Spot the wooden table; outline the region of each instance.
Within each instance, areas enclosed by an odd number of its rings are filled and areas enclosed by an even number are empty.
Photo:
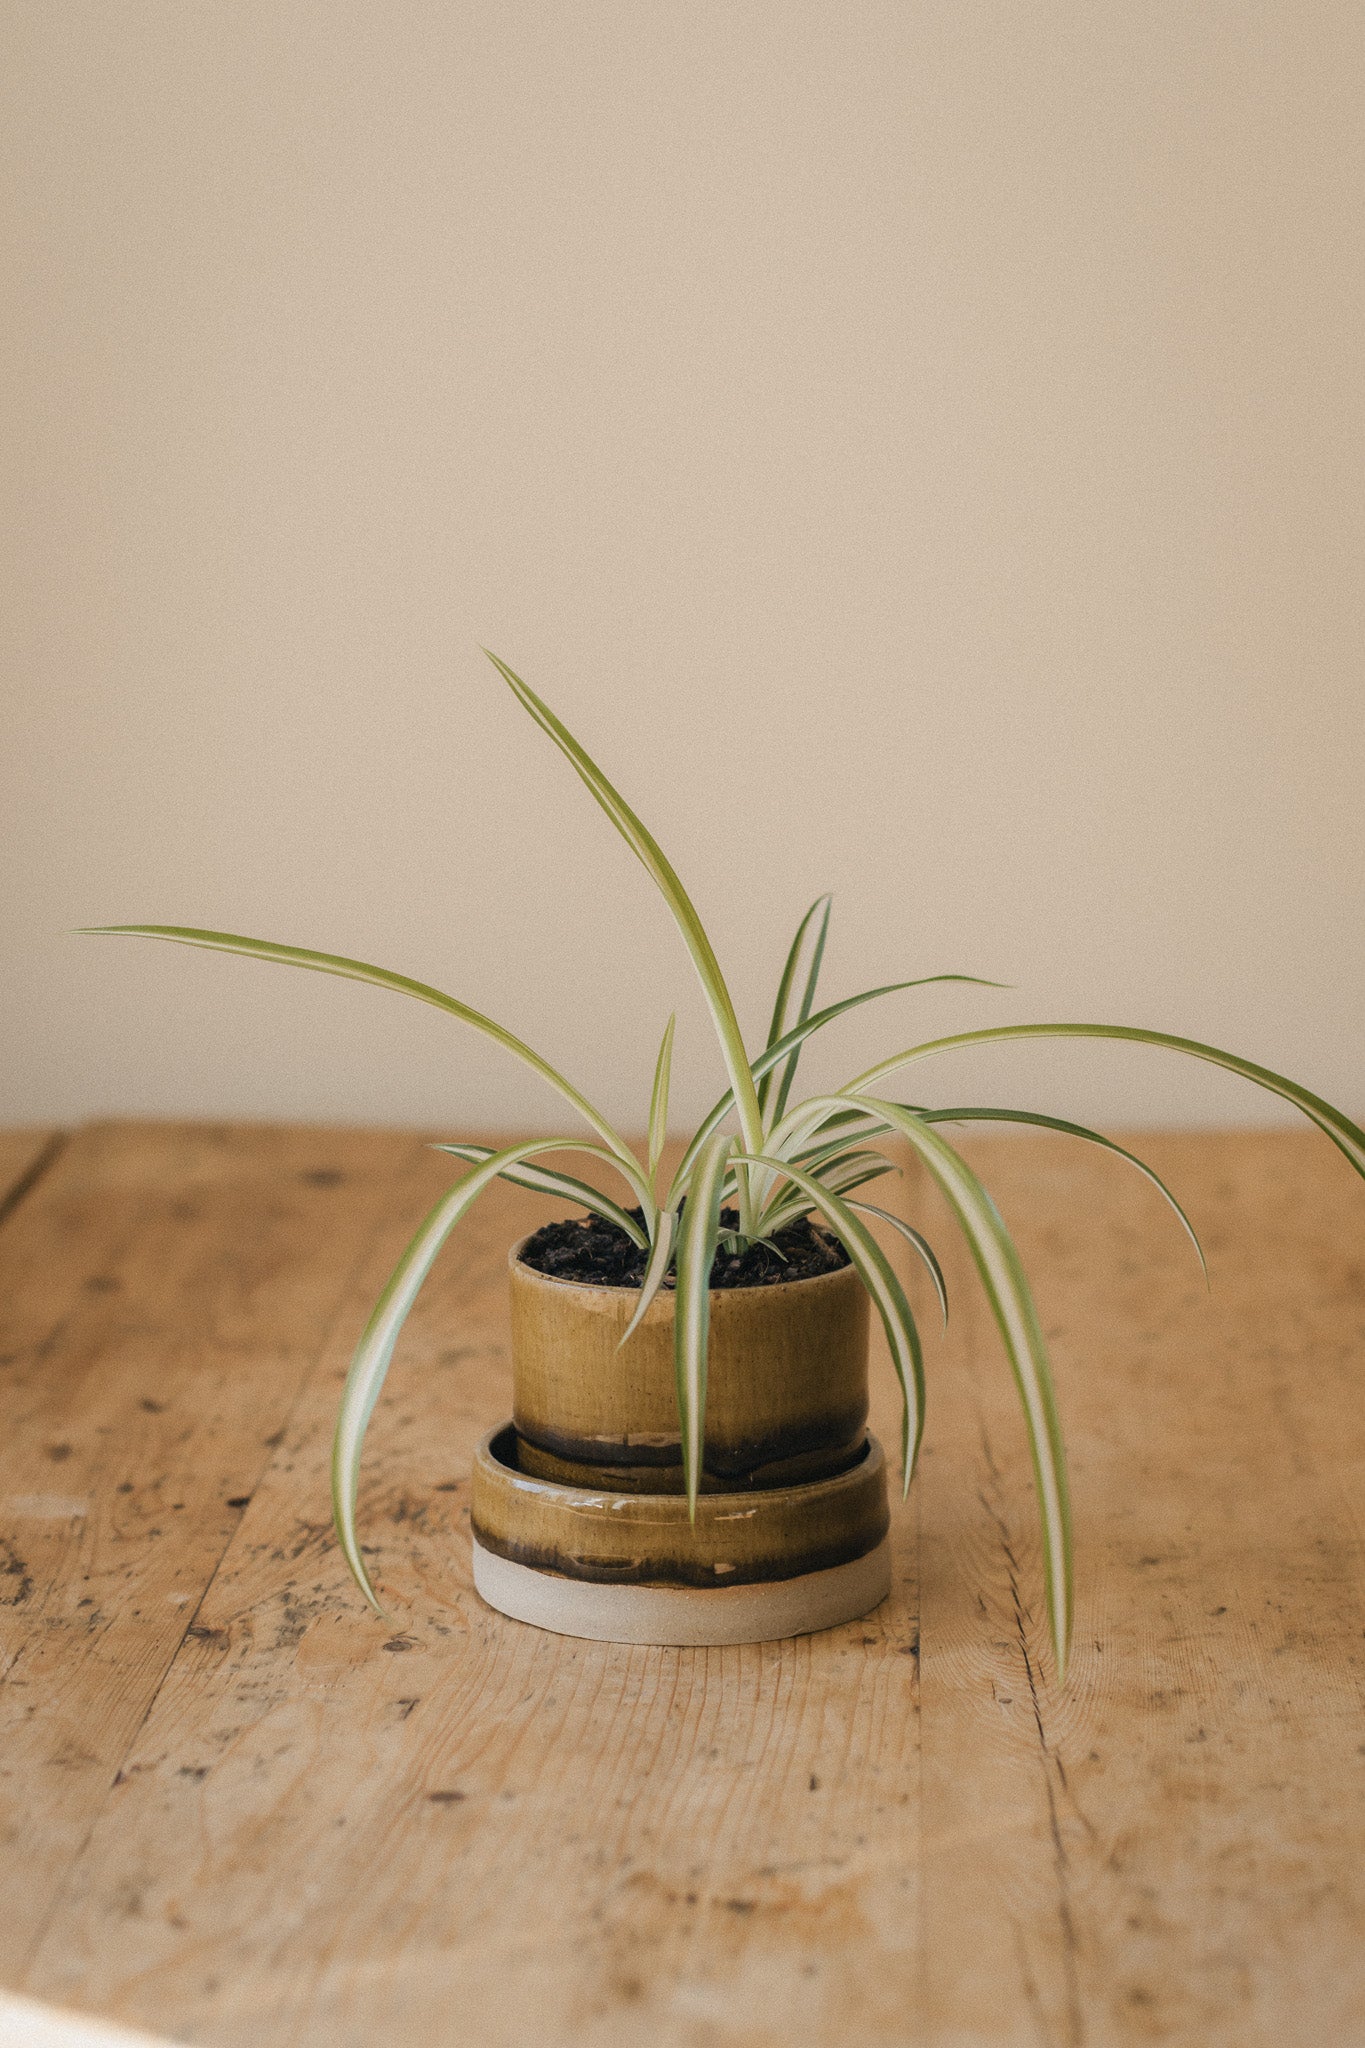
[[[1072,1680],[1059,1695],[1049,1673],[1027,1455],[1006,1368],[966,1265],[913,1176],[899,1191],[944,1250],[955,1309],[950,1337],[930,1343],[930,1417],[920,1477],[897,1521],[895,1594],[867,1622],[787,1643],[701,1652],[604,1646],[547,1637],[486,1611],[469,1586],[466,1477],[476,1436],[509,1409],[503,1248],[545,1205],[507,1189],[453,1240],[414,1316],[372,1431],[361,1524],[392,1618],[370,1616],[344,1574],[328,1524],[328,1438],[340,1380],[369,1303],[451,1165],[406,1133],[122,1124],[0,1141],[0,1358],[8,1421],[0,1447],[0,1666],[4,1671],[0,1985],[192,2041],[266,2048],[628,2044],[1195,2044],[1365,2044],[1365,1527],[1365,1189],[1315,1133],[1148,1137],[1144,1152],[1185,1198],[1210,1253],[1212,1299],[1173,1220],[1136,1174],[1064,1139],[971,1143],[1022,1245],[1054,1349],[1075,1485],[1079,1618]],[[886,1362],[878,1364],[879,1428],[894,1433]]]

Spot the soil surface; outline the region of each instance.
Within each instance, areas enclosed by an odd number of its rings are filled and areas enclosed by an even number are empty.
[[[532,1235],[521,1252],[521,1262],[552,1277],[595,1285],[638,1289],[645,1275],[647,1255],[614,1223],[593,1216],[548,1223]],[[712,1289],[770,1285],[835,1271],[851,1263],[841,1242],[824,1228],[807,1216],[777,1232],[770,1244],[753,1244],[739,1257],[719,1248],[709,1277]],[[724,1209],[721,1215],[722,1229],[736,1230],[739,1222],[737,1210]],[[672,1289],[675,1280],[671,1271],[663,1285]],[[633,1218],[643,1223],[643,1212],[637,1208]]]

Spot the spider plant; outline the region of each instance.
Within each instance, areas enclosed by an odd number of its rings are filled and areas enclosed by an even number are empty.
[[[906,1292],[868,1219],[898,1230],[928,1269],[946,1321],[947,1297],[939,1261],[919,1231],[856,1193],[895,1168],[882,1145],[907,1145],[939,1186],[970,1250],[1016,1382],[1031,1451],[1041,1523],[1047,1608],[1058,1676],[1064,1678],[1072,1623],[1072,1558],[1065,1457],[1046,1345],[1019,1255],[981,1179],[944,1134],[943,1126],[985,1121],[1042,1126],[1106,1148],[1141,1171],[1161,1192],[1204,1260],[1189,1218],[1153,1170],[1101,1134],[1062,1119],[1001,1107],[911,1105],[887,1095],[886,1083],[917,1062],[973,1044],[1044,1037],[1116,1039],[1170,1049],[1226,1068],[1292,1103],[1327,1134],[1365,1178],[1365,1133],[1334,1107],[1286,1077],[1207,1044],[1137,1027],[1075,1023],[1006,1025],[927,1040],[890,1055],[828,1093],[792,1100],[799,1059],[807,1040],[856,1007],[906,989],[979,977],[942,974],[895,982],[814,1007],[832,907],[824,895],[805,912],[786,957],[763,1049],[750,1055],[714,948],[678,875],[643,822],[545,702],[496,655],[488,656],[524,709],[559,748],[651,876],[677,924],[695,967],[717,1036],[729,1084],[697,1128],[666,1185],[658,1172],[667,1124],[674,1018],[668,1018],[657,1058],[643,1157],[568,1079],[519,1038],[468,1004],[424,983],[353,959],[216,931],[153,924],[95,928],[235,953],[371,983],[436,1006],[499,1043],[554,1088],[592,1134],[543,1137],[498,1150],[466,1143],[440,1146],[471,1167],[424,1219],[379,1299],[353,1356],[335,1430],[331,1480],[336,1528],[349,1568],[371,1604],[380,1608],[357,1541],[356,1497],[362,1442],[405,1319],[446,1237],[497,1178],[572,1203],[612,1222],[649,1256],[627,1338],[671,1273],[675,1290],[675,1372],[686,1493],[695,1517],[704,1434],[711,1268],[720,1242],[740,1251],[817,1210],[841,1242],[879,1313],[902,1394],[901,1467],[904,1490],[914,1473],[924,1423],[925,1381],[921,1340]],[[564,1172],[534,1163],[544,1153],[577,1152],[615,1170],[630,1206]],[[727,1204],[738,1214],[735,1228],[721,1226]]]

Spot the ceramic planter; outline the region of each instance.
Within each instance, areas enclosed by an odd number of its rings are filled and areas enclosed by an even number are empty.
[[[510,1256],[515,1414],[480,1445],[472,1479],[475,1586],[491,1606],[560,1633],[617,1641],[690,1644],[764,1640],[826,1627],[870,1611],[889,1591],[885,1462],[879,1445],[866,1435],[868,1297],[852,1268],[774,1286],[713,1290],[702,1488],[695,1524],[687,1516],[674,1382],[672,1294],[661,1292],[626,1347],[616,1349],[634,1308],[634,1291],[552,1279],[520,1263],[518,1245]]]

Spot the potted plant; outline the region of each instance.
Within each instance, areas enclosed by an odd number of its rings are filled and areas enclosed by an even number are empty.
[[[546,704],[496,656],[489,656],[521,704],[563,753],[656,883],[684,938],[711,1014],[729,1081],[664,1184],[659,1171],[667,1124],[674,1020],[669,1018],[658,1054],[643,1155],[560,1072],[492,1019],[429,985],[351,959],[204,929],[148,925],[97,928],[249,955],[372,983],[432,1004],[502,1044],[559,1093],[589,1133],[535,1139],[497,1151],[465,1143],[441,1146],[471,1168],[425,1218],[377,1303],[348,1373],[335,1433],[332,1484],[336,1529],[352,1574],[378,1610],[355,1529],[356,1485],[364,1435],[406,1316],[449,1233],[497,1177],[582,1208],[586,1219],[549,1225],[510,1250],[515,1414],[478,1448],[472,1498],[476,1586],[494,1607],[560,1632],[647,1643],[771,1639],[866,1613],[889,1589],[885,1459],[866,1433],[868,1304],[878,1311],[902,1392],[901,1493],[913,1477],[924,1420],[923,1348],[906,1292],[867,1219],[897,1230],[927,1267],[946,1318],[947,1296],[936,1255],[917,1229],[865,1200],[866,1185],[894,1169],[882,1146],[907,1145],[939,1186],[971,1252],[1014,1374],[1031,1448],[1042,1531],[1046,1597],[1058,1676],[1065,1674],[1072,1613],[1072,1566],[1065,1459],[1046,1347],[1020,1258],[989,1195],[942,1127],[976,1120],[1037,1125],[1109,1148],[1155,1183],[1200,1251],[1185,1211],[1151,1169],[1101,1135],[1065,1120],[997,1107],[908,1104],[886,1092],[893,1075],[960,1046],[1037,1037],[1103,1037],[1160,1046],[1227,1068],[1294,1104],[1332,1139],[1365,1178],[1365,1135],[1347,1116],[1291,1080],[1207,1044],[1133,1027],[1068,1023],[1001,1026],[934,1039],[894,1052],[832,1092],[797,1099],[793,1088],[803,1045],[843,1013],[901,989],[976,977],[940,974],[865,991],[814,1007],[831,909],[825,896],[807,910],[788,952],[763,1050],[750,1056],[716,955],[680,879],[644,824]],[[571,1150],[611,1167],[625,1188],[620,1201],[536,1159]]]

